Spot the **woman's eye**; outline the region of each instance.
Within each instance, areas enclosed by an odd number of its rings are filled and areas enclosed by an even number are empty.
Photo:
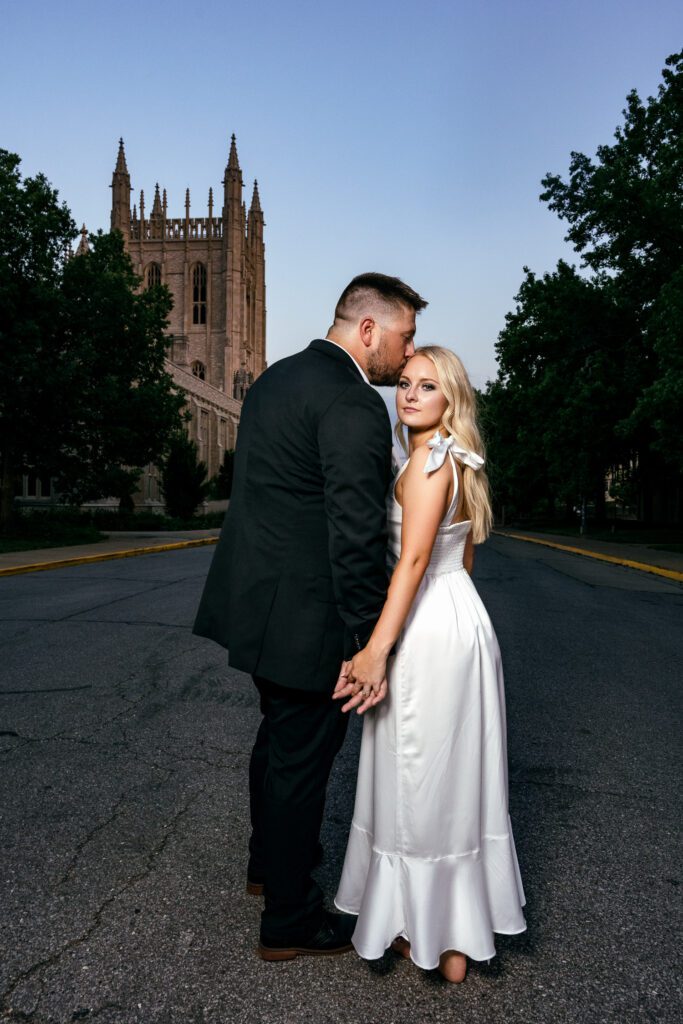
[[[409,384],[405,381],[400,381],[398,385],[399,388],[404,389],[408,388]]]
[[[424,387],[425,390],[429,391],[433,391],[434,389],[434,385],[430,384],[425,384]]]

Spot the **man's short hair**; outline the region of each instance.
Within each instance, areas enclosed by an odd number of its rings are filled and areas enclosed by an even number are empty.
[[[413,289],[398,278],[375,272],[369,272],[357,276],[349,283],[340,296],[335,311],[335,322],[342,320],[349,321],[357,321],[365,314],[377,313],[384,310],[388,313],[394,313],[403,305],[410,307],[418,313],[429,304]]]

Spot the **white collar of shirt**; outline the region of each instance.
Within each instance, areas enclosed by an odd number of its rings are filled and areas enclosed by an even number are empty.
[[[325,339],[329,343],[334,345],[346,353],[346,355],[350,358],[357,368],[363,379],[367,384],[371,384],[366,374],[358,362],[345,347],[337,343],[328,338]]]

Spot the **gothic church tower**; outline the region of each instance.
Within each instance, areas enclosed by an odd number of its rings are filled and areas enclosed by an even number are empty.
[[[168,216],[166,189],[155,188],[151,211],[147,214],[143,190],[131,211],[131,183],[122,139],[112,179],[111,229],[119,229],[144,288],[160,283],[167,285],[174,297],[168,333],[172,336],[169,371],[188,394],[192,417],[190,434],[198,442],[200,458],[207,463],[210,477],[218,471],[224,449],[233,447],[242,401],[250,385],[266,367],[265,250],[263,236],[264,220],[256,181],[248,214],[243,199],[243,179],[233,134],[223,180],[223,204],[219,217],[214,214],[213,189],[209,189],[207,216],[191,216],[190,189],[185,192],[184,217]],[[154,488],[149,485],[147,499],[151,501]]]

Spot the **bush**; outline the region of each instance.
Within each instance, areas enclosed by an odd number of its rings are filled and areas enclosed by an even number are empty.
[[[223,461],[218,473],[211,482],[211,497],[217,500],[229,499],[231,495],[233,479],[234,465],[234,449],[224,451]]]
[[[209,487],[206,481],[207,471],[206,465],[197,458],[197,445],[187,437],[184,431],[179,431],[172,440],[166,457],[162,466],[162,475],[161,488],[165,499],[167,512],[172,517],[184,520],[191,519],[196,509],[205,500]]]

